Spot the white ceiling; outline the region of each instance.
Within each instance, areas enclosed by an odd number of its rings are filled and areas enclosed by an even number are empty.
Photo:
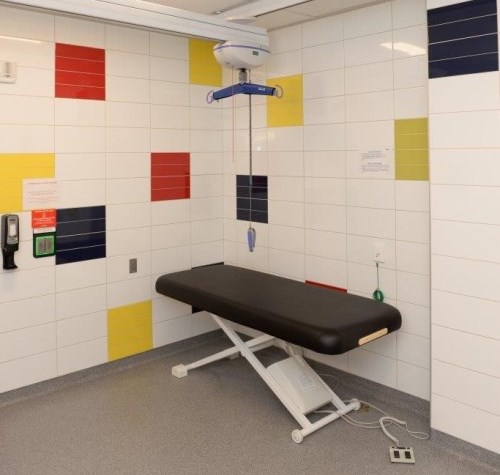
[[[324,16],[334,14],[372,4],[379,3],[385,0],[307,0],[300,4],[277,11],[273,11],[259,16],[249,25],[262,27],[271,30],[307,21]],[[223,12],[220,16],[225,17],[224,12],[238,7],[251,5],[259,0],[146,0],[150,2],[182,9],[193,12],[209,15],[213,15],[217,12]],[[273,1],[268,3],[272,5]]]

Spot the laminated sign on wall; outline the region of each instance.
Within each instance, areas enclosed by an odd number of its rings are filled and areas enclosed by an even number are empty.
[[[363,173],[368,172],[387,172],[390,168],[390,164],[385,150],[370,150],[361,152],[361,169]]]

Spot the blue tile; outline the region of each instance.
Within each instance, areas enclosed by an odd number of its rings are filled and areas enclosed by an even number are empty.
[[[259,175],[252,177],[252,186],[250,186],[250,177],[247,175],[237,175],[237,185],[236,189],[237,201],[237,220],[249,221],[252,217],[252,221],[264,223],[268,223],[268,177]],[[250,206],[252,209],[252,216],[250,216]]]
[[[479,73],[494,71],[498,71],[499,67],[498,52],[479,56],[472,56],[447,60],[431,62],[429,64],[429,78],[435,78],[460,75]]]
[[[95,206],[93,207],[87,207],[75,208],[61,209],[57,210],[57,222],[78,221],[82,220],[101,219],[105,219],[105,206]]]
[[[70,250],[60,252],[58,249],[56,256],[56,265],[78,262],[88,260],[98,259],[106,257],[106,246],[100,246],[94,247]]]
[[[429,27],[428,31],[430,44],[445,41],[495,33],[498,31],[497,16],[495,15],[490,15],[490,16],[473,19],[435,26]]]
[[[237,189],[237,197],[249,197],[250,195],[250,189],[252,192],[252,198],[267,199],[268,197],[268,189],[263,187],[248,187],[238,186]]]
[[[428,18],[428,25],[430,26],[457,21],[461,20],[489,15],[498,13],[497,12],[496,0],[471,0],[473,1],[462,2],[457,4],[445,6],[428,10],[427,14]]]
[[[262,223],[267,224],[268,222],[268,212],[252,211],[252,217],[251,221],[254,222]]]
[[[64,236],[97,232],[104,231],[106,227],[106,219],[97,219],[95,220],[74,221],[59,223],[57,223],[57,236]]]
[[[267,211],[268,207],[268,203],[267,200],[251,199],[237,198],[237,209],[250,209],[250,206],[253,210],[262,211]]]
[[[268,181],[267,176],[254,175],[252,178],[252,183],[254,187],[267,187],[268,183]],[[249,175],[237,175],[237,186],[249,186],[250,184],[250,179]]]
[[[106,253],[106,210],[104,206],[73,208],[57,210],[56,241],[56,264],[62,264],[105,257]]]
[[[496,52],[498,51],[498,35],[495,34],[470,38],[429,45],[429,62],[439,60],[457,58]]]
[[[253,222],[257,222],[267,224],[268,222],[268,214],[266,210],[266,212],[256,211],[252,211],[252,217],[251,221]],[[238,209],[237,212],[237,219],[239,220],[246,221],[250,221],[250,211],[248,210]]]
[[[56,237],[56,247],[58,252],[66,250],[97,246],[105,246],[106,242],[106,232],[101,232],[99,233],[94,233],[77,235],[61,237],[59,236]]]
[[[249,221],[250,219],[250,213],[248,209],[238,209],[236,210],[237,216],[237,220]]]

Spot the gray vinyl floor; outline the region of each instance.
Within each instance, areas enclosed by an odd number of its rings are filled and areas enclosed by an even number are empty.
[[[229,474],[288,474],[448,474],[452,475],[500,473],[493,466],[480,464],[455,451],[438,446],[433,440],[425,441],[414,440],[399,431],[401,444],[414,446],[417,464],[411,466],[390,464],[388,452],[390,441],[378,430],[362,430],[339,420],[308,437],[299,445],[292,442],[290,434],[297,424],[243,358],[222,361],[191,372],[187,378],[177,379],[170,375],[170,367],[181,362],[188,363],[229,346],[224,337],[217,336],[195,346],[141,362],[136,365],[63,386],[0,406],[0,474],[24,474]],[[337,392],[343,398],[355,397],[372,402],[396,417],[406,420],[412,430],[427,430],[428,421],[404,404],[386,400],[361,388],[357,391],[340,382]],[[277,350],[265,350],[264,360],[276,358]],[[377,417],[374,412],[356,415],[370,421]]]

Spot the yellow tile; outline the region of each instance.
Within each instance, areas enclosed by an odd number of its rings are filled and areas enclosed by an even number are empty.
[[[303,79],[302,75],[289,76],[276,78],[271,78],[267,80],[267,86],[273,86],[278,85],[282,87],[283,91],[283,98],[271,97],[267,97],[267,127],[303,126]]]
[[[395,134],[395,150],[428,150],[428,134],[427,133],[423,134]]]
[[[428,131],[428,118],[415,118],[413,119],[403,119],[395,120],[395,135],[404,134],[427,133]]]
[[[428,154],[429,156],[428,150],[396,150],[396,160],[398,164],[405,165],[428,165]]]
[[[396,120],[394,125],[395,137],[395,176],[397,180],[412,180],[429,181],[429,154],[428,131],[428,118],[417,118],[412,119]]]
[[[9,212],[22,211],[23,207],[22,184],[22,179],[37,178],[53,178],[55,175],[55,154],[0,154],[0,186],[2,189],[1,194],[2,198],[0,202],[0,211],[5,212]]]
[[[152,301],[143,301],[135,304],[109,309],[107,313],[108,335],[108,359],[111,361],[152,349]]]
[[[215,86],[220,87],[222,84],[222,66],[217,62],[213,53],[213,47],[217,42],[202,39],[190,38],[189,41],[189,65],[190,83],[193,84]]]
[[[429,169],[428,165],[401,165],[396,162],[396,171],[395,169],[396,180],[404,180],[425,181],[429,181]]]

